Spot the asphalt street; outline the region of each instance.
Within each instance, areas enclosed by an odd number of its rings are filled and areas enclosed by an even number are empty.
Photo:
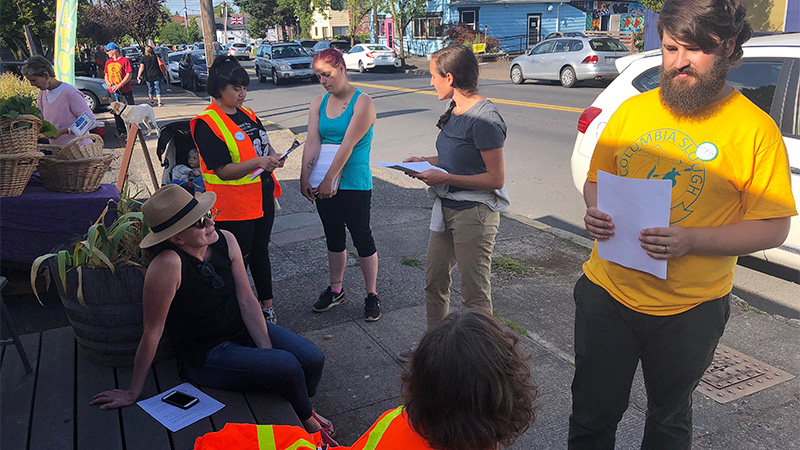
[[[603,84],[581,86],[568,90],[550,83],[527,83],[516,87],[506,79],[480,79],[480,94],[494,100],[508,127],[505,149],[507,186],[512,200],[511,212],[582,234],[583,200],[572,184],[569,162],[576,134],[577,121],[582,110],[590,105],[603,88]],[[376,106],[378,120],[375,126],[372,154],[372,161],[399,161],[409,156],[435,155],[436,120],[447,108],[447,101],[439,101],[426,76],[383,72],[361,74],[350,71],[351,82],[372,97]],[[296,133],[306,133],[307,106],[313,97],[324,92],[320,85],[301,80],[275,87],[270,81],[261,84],[255,79],[252,61],[243,63],[253,75],[246,104],[260,115],[289,128]]]

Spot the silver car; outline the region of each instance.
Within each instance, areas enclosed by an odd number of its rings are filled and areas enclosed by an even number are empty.
[[[229,56],[232,56],[238,59],[250,60],[250,52],[246,44],[242,43],[232,43],[228,51]]]
[[[267,77],[271,77],[274,84],[278,85],[287,79],[306,78],[313,82],[316,81],[316,76],[311,65],[313,60],[299,44],[292,43],[264,43],[260,45],[256,54],[255,63],[256,75],[260,82],[265,82]]]
[[[602,37],[561,37],[545,40],[531,49],[527,53],[512,60],[509,71],[510,78],[514,84],[523,84],[527,79],[560,81],[562,86],[568,88],[573,87],[578,81],[587,80],[612,80],[619,75],[614,63],[619,58],[630,54],[629,50],[622,43],[615,39]]]
[[[179,51],[170,53],[169,54],[166,61],[168,74],[168,79],[169,83],[174,85],[180,83],[179,68],[179,63],[186,51]]]

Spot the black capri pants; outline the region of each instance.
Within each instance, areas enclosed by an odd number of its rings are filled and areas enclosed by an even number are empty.
[[[339,190],[331,199],[316,199],[317,210],[324,228],[328,251],[336,253],[340,253],[346,249],[346,237],[345,226],[349,230],[359,257],[368,257],[376,253],[376,249],[370,227],[371,190]]]

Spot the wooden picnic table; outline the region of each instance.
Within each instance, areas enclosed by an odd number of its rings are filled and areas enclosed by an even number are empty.
[[[204,392],[226,405],[218,412],[173,434],[135,404],[120,410],[101,411],[89,403],[95,393],[114,388],[128,388],[133,368],[114,368],[95,365],[79,355],[71,326],[20,336],[34,371],[27,374],[14,346],[3,347],[0,357],[0,446],[3,450],[53,450],[68,449],[91,450],[95,449],[112,450],[184,450],[193,448],[196,438],[209,432],[221,430],[227,422],[244,423],[301,425],[289,403],[272,392],[251,392],[245,393],[202,388]],[[141,398],[148,398],[182,383],[175,358],[154,364],[148,375]]]

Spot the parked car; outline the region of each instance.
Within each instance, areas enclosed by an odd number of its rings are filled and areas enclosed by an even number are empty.
[[[196,51],[185,52],[178,63],[178,69],[180,86],[185,89],[190,89],[196,91],[200,91],[206,84],[208,77],[208,70],[206,62],[205,50],[194,50]]]
[[[296,43],[302,46],[310,56],[314,55],[313,47],[319,42],[316,40],[311,39],[309,40],[298,40],[300,39],[293,41]]]
[[[311,65],[312,59],[300,45],[293,42],[288,43],[262,43],[257,50],[255,61],[255,71],[259,82],[265,82],[267,77],[271,77],[274,84],[278,85],[287,79],[306,78],[313,82],[317,79]]]
[[[238,59],[251,60],[250,49],[246,44],[242,43],[232,43],[229,50],[229,55],[237,58]]]
[[[177,52],[169,53],[165,62],[167,65],[167,71],[168,73],[167,77],[170,84],[180,84],[179,67],[179,63],[183,56],[187,52],[183,51],[179,51]]]
[[[345,64],[347,69],[356,69],[362,73],[370,69],[385,68],[392,72],[396,70],[400,63],[396,53],[386,46],[378,44],[360,44],[355,46],[343,54]]]
[[[124,56],[130,61],[132,65],[138,65],[140,61],[142,56],[142,52],[140,51],[138,47],[134,47],[124,47],[121,49]]]
[[[800,108],[798,90],[800,86],[800,33],[753,38],[743,46],[744,52],[741,64],[730,68],[728,82],[772,117],[780,128],[787,148],[791,172],[792,190],[797,207],[800,211]],[[573,181],[577,189],[582,192],[592,155],[597,142],[610,117],[625,100],[637,94],[657,88],[660,84],[659,69],[662,60],[660,49],[619,59],[615,63],[622,74],[607,87],[581,115],[578,121],[578,132],[571,159],[571,166]],[[786,266],[800,270],[800,218],[794,215],[791,219],[790,233],[785,243],[779,248],[756,252],[754,256]]]
[[[90,77],[76,76],[75,79],[75,87],[83,94],[89,108],[95,113],[100,111],[103,106],[108,106],[113,100],[108,91],[108,86],[103,79]]]
[[[570,37],[544,40],[524,54],[512,60],[509,71],[511,81],[515,84],[523,84],[527,79],[560,81],[562,86],[568,88],[573,87],[578,81],[596,79],[612,80],[619,75],[614,63],[617,59],[630,54],[629,50],[622,43],[615,39],[594,37]]]
[[[214,42],[214,53],[217,55],[225,54],[226,52],[223,45],[218,42]],[[190,49],[194,51],[199,50],[205,50],[204,42],[195,42]]]
[[[322,40],[315,44],[312,48],[314,54],[318,53],[326,49],[331,48],[335,48],[340,50],[344,53],[348,52],[351,47],[349,41],[337,40]]]

